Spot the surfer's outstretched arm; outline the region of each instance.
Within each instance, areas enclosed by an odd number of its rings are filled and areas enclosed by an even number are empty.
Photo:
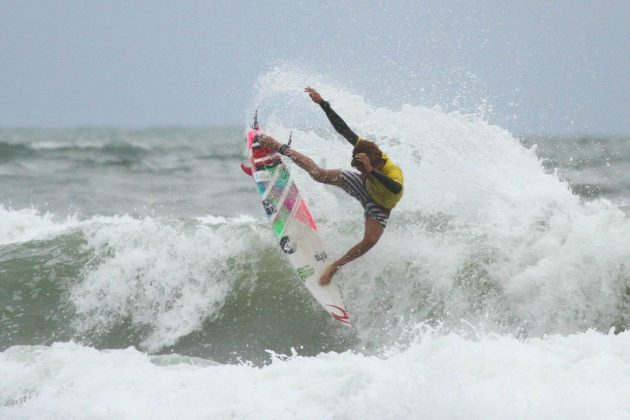
[[[319,167],[312,159],[305,155],[285,146],[283,150],[280,150],[282,145],[270,136],[263,136],[259,143],[264,147],[279,152],[288,157],[309,174],[314,180],[318,182],[337,186],[343,189],[343,181],[340,170],[329,170]]]
[[[314,88],[307,87],[305,90],[314,102],[320,105],[323,110],[336,131],[340,134],[349,142],[354,146],[355,146],[359,139],[358,135],[352,131],[342,118],[333,110],[328,102],[324,100],[318,92]]]

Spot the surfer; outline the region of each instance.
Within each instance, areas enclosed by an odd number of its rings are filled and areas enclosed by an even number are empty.
[[[315,103],[320,106],[337,132],[343,136],[353,147],[351,166],[359,171],[353,171],[321,168],[309,157],[291,148],[286,144],[281,144],[269,136],[262,136],[261,145],[288,157],[307,172],[315,181],[336,186],[342,189],[360,202],[364,209],[365,227],[363,238],[340,258],[328,266],[318,282],[323,285],[328,284],[339,268],[365,254],[377,243],[383,233],[392,210],[403,196],[403,174],[400,168],[394,164],[389,156],[382,152],[375,143],[362,138],[352,131],[344,121],[321,96],[315,89],[308,87],[304,90]]]

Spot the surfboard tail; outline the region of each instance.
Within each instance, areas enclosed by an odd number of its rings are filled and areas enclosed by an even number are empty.
[[[350,326],[352,325],[349,314],[344,307],[337,305],[332,305],[330,304],[326,306],[332,309],[328,309],[329,312],[334,319],[339,322],[346,326]]]

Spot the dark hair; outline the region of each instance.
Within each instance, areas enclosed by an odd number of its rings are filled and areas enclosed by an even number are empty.
[[[362,140],[357,143],[353,150],[352,154],[353,158],[351,163],[352,167],[359,168],[360,162],[356,160],[356,155],[360,153],[365,153],[369,158],[371,163],[374,167],[378,165],[383,160],[381,151],[377,145],[373,142],[366,140]]]

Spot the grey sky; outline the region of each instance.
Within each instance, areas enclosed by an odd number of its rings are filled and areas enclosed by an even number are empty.
[[[619,134],[630,133],[630,8],[628,1],[486,1],[476,2],[454,1],[270,1],[266,2],[222,1],[0,1],[0,126],[43,126],[116,125],[121,126],[229,124],[241,122],[253,98],[251,90],[257,78],[278,63],[308,69],[354,91],[376,105],[398,107],[404,103],[470,111],[485,102],[490,105],[489,121],[519,133],[590,133]]]

